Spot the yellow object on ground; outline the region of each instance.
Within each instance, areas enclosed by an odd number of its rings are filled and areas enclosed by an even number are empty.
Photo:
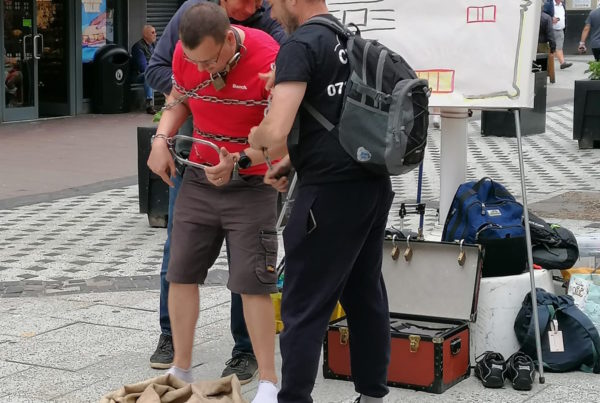
[[[281,300],[282,296],[281,292],[271,294],[271,298],[273,303],[275,314],[276,329],[276,333],[280,333],[283,329],[283,323],[281,319]],[[346,315],[340,303],[338,302],[335,307],[330,318],[330,321],[333,321],[342,317]]]
[[[594,273],[600,274],[600,267],[597,269],[585,267],[581,267],[577,268],[574,268],[562,270],[561,271],[562,276],[565,281],[569,281],[572,274],[588,274],[596,272]]]

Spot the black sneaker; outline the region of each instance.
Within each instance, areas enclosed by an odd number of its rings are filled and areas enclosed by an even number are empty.
[[[560,69],[564,69],[568,68],[572,66],[572,63],[568,62],[565,62],[560,65]]]
[[[235,373],[242,385],[250,382],[258,372],[258,367],[256,359],[253,354],[238,354],[226,362],[226,366],[222,373],[221,377],[225,377]]]
[[[527,355],[521,352],[517,352],[508,359],[506,364],[507,370],[506,376],[512,382],[514,390],[523,390],[527,391],[532,389],[532,385],[534,381],[535,373],[535,366],[533,360]]]
[[[174,351],[172,339],[170,335],[161,334],[159,340],[158,344],[155,351],[150,358],[150,367],[157,369],[169,369],[172,365],[174,355]]]
[[[506,365],[505,361],[502,355],[496,352],[486,351],[476,359],[475,374],[482,382],[485,387],[492,388],[499,388],[503,387],[505,379]]]

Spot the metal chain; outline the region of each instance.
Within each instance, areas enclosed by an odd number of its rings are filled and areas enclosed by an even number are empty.
[[[200,130],[198,128],[194,128],[194,132],[199,135],[207,139],[213,140],[221,142],[226,142],[240,144],[248,144],[248,139],[245,137],[235,137],[212,133],[208,133]]]
[[[208,79],[189,91],[175,81],[174,76],[172,76],[172,86],[178,91],[184,95],[167,104],[161,109],[162,111],[172,109],[172,108],[190,98],[219,104],[230,105],[255,106],[269,106],[269,100],[247,100],[223,99],[213,96],[204,96],[197,94],[197,92],[207,87],[212,83],[212,79]]]

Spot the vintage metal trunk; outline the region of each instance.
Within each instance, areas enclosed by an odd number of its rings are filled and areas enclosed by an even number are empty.
[[[415,241],[390,241],[385,242],[382,272],[386,282],[390,308],[391,360],[388,370],[388,382],[390,386],[410,388],[435,393],[441,393],[470,375],[469,350],[470,343],[469,322],[475,320],[476,308],[481,270],[481,249],[475,245],[461,245],[450,243]],[[350,351],[350,334],[345,317],[330,323],[324,343],[324,364],[323,373],[326,378],[351,380]]]

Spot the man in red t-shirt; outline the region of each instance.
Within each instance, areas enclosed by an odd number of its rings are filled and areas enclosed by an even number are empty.
[[[274,365],[274,342],[275,328],[273,308],[269,294],[276,291],[276,275],[277,239],[275,229],[277,192],[262,181],[267,168],[262,153],[248,147],[247,135],[252,127],[262,122],[269,95],[259,74],[269,71],[278,51],[278,45],[269,35],[261,31],[239,26],[231,26],[224,9],[207,2],[191,7],[182,17],[179,30],[180,39],[173,56],[173,90],[168,100],[178,99],[183,101],[164,111],[152,144],[152,149],[148,162],[150,169],[172,186],[170,176],[175,175],[175,167],[168,149],[168,140],[185,120],[191,111],[194,123],[194,137],[214,143],[221,150],[218,154],[213,147],[195,142],[189,156],[190,162],[209,166],[203,169],[192,165],[187,168],[175,206],[170,258],[167,279],[170,283],[169,304],[175,353],[173,365],[169,372],[188,382],[193,381],[190,372],[195,327],[198,316],[198,283],[203,283],[210,268],[218,256],[224,239],[228,242],[230,274],[227,288],[242,295],[244,315],[258,364],[260,382],[254,403],[277,403],[277,378]]]

